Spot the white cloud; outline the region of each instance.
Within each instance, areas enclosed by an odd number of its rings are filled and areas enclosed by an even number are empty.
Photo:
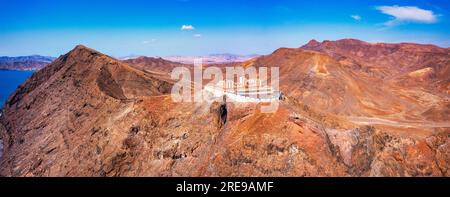
[[[429,24],[437,22],[437,15],[432,12],[434,11],[422,9],[415,6],[401,6],[395,5],[393,6],[379,6],[375,8],[380,11],[384,14],[394,17],[395,18],[391,20],[386,22],[385,25],[390,26],[396,25],[402,23],[407,22],[424,23]]]
[[[362,19],[361,16],[357,15],[351,15],[351,19],[352,18],[357,21],[360,21]]]
[[[150,40],[146,40],[142,41],[142,44],[147,44],[156,42],[156,39],[152,39]]]
[[[181,28],[181,30],[194,30],[195,28],[191,25],[182,25]]]
[[[203,36],[200,34],[193,34],[195,35],[193,36],[198,38]]]

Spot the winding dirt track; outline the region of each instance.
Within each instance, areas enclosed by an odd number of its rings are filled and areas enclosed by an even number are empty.
[[[402,122],[384,119],[368,117],[347,117],[348,120],[354,123],[359,124],[376,124],[392,126],[397,127],[405,127],[424,128],[437,128],[450,127],[450,123],[446,122]]]

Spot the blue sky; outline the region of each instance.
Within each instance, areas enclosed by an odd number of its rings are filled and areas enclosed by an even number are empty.
[[[445,0],[421,0],[399,1],[369,0],[365,1],[357,0],[325,1],[318,0],[310,1],[269,0],[255,1],[245,0],[241,1],[209,0],[156,0],[152,1],[130,0],[126,1],[102,0],[66,0],[62,1],[36,0],[0,0],[0,55],[14,56],[36,54],[56,56],[66,53],[77,44],[82,44],[113,56],[119,57],[131,55],[163,56],[172,55],[204,55],[218,53],[253,54],[267,54],[280,47],[299,47],[311,39],[324,40],[334,40],[344,38],[355,38],[373,42],[407,42],[430,43],[445,47],[450,47],[450,28],[449,12],[450,4]]]

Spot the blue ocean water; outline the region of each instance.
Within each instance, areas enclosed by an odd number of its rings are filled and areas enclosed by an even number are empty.
[[[16,71],[4,70],[0,70],[0,107],[1,109],[3,105],[11,94],[27,79],[31,76],[34,71]]]

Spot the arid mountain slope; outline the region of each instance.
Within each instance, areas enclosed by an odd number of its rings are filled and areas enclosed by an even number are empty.
[[[170,73],[173,68],[181,66],[188,66],[186,65],[181,63],[173,62],[159,58],[155,58],[142,56],[132,59],[123,60],[123,62],[127,63],[140,70],[148,72],[164,73],[165,74]]]
[[[354,84],[365,88],[359,91],[373,91],[369,85],[363,84],[337,60],[327,54],[299,49],[281,49],[268,56],[263,57],[244,63],[258,65],[273,63],[281,67],[282,89],[287,95],[275,113],[265,114],[259,112],[259,104],[242,104],[218,102],[206,103],[174,103],[168,93],[173,82],[160,77],[152,71],[141,70],[83,46],[77,46],[74,50],[56,60],[50,65],[36,73],[20,87],[3,108],[0,128],[4,149],[0,162],[0,175],[5,176],[450,176],[450,130],[444,127],[423,128],[414,126],[402,128],[379,124],[375,125],[354,123],[341,113],[319,108],[331,98],[339,105],[337,96],[346,95],[355,100],[361,97],[352,95],[354,90],[339,89],[332,84],[347,86]],[[304,90],[310,90],[317,98],[317,105],[302,96]],[[366,108],[358,113],[371,113]]]
[[[140,71],[134,69],[127,65],[116,61],[111,58],[83,46],[77,46],[74,50],[56,60],[48,66],[36,73],[20,87],[3,108],[2,123],[7,131],[8,136],[3,138],[5,152],[12,151],[13,155],[27,162],[31,161],[18,156],[33,156],[31,155],[15,155],[15,151],[24,154],[23,150],[42,150],[44,143],[54,143],[69,149],[74,148],[71,142],[75,141],[75,148],[80,142],[71,132],[81,132],[92,129],[96,124],[97,118],[104,116],[110,111],[141,96],[158,95],[169,92],[171,86],[168,82],[157,80]],[[16,147],[21,145],[27,148]]]
[[[400,85],[405,84],[413,86],[418,85],[432,87],[439,86],[439,90],[448,93],[450,81],[450,50],[432,45],[427,45],[411,43],[401,43],[397,44],[385,43],[368,43],[363,41],[352,39],[345,39],[336,41],[324,41],[320,43],[313,40],[300,48],[323,52],[339,59],[344,58],[353,60],[355,64],[359,65],[365,72],[388,81],[395,81]],[[420,83],[425,79],[427,83]]]
[[[240,64],[246,66],[280,66],[280,88],[289,96],[297,99],[312,108],[353,119],[370,118],[372,122],[381,119],[426,125],[448,125],[450,120],[448,115],[450,111],[450,96],[449,92],[450,82],[448,71],[450,67],[450,57],[448,50],[429,45],[405,44],[372,44],[356,40],[343,40],[333,42],[328,40],[321,43],[313,41],[299,49],[281,48],[271,54]]]

